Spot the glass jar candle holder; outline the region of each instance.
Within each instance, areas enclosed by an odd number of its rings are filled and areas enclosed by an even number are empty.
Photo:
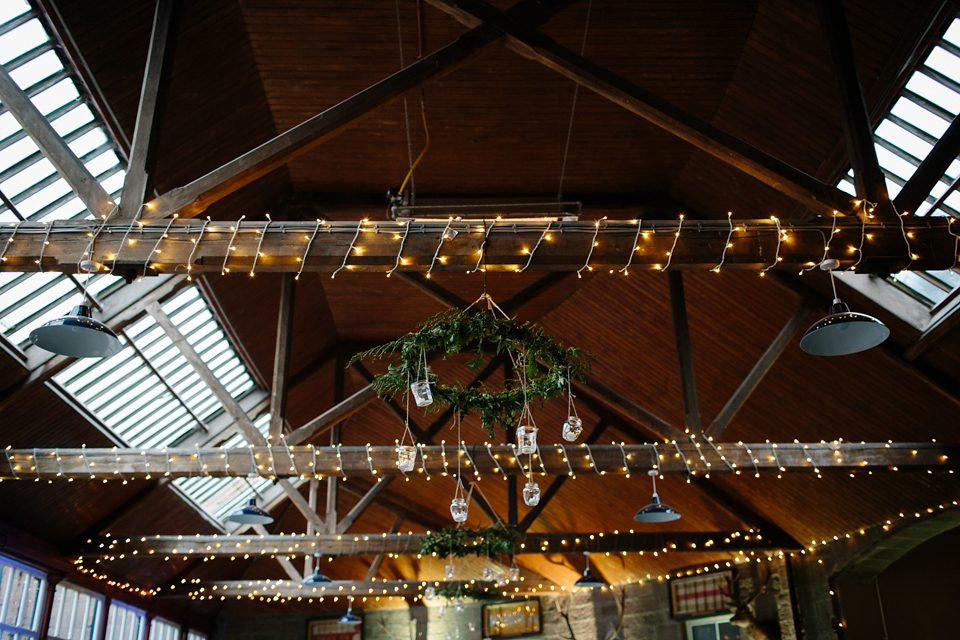
[[[461,497],[456,497],[451,501],[450,510],[453,520],[458,523],[465,522],[467,519],[468,512],[466,500]]]
[[[532,454],[537,452],[537,427],[530,425],[522,425],[517,427],[516,434],[518,453],[523,454]]]
[[[427,586],[424,591],[424,599],[428,600],[432,600],[436,594],[436,590],[434,586]]]
[[[445,571],[444,575],[446,580],[456,580],[456,566],[453,564],[446,564],[445,567]]]
[[[538,483],[531,481],[525,483],[523,490],[523,497],[524,503],[528,506],[536,506],[539,502],[541,493]]]
[[[484,567],[482,570],[482,579],[486,581],[492,580],[494,576],[494,570],[490,567]]]
[[[411,392],[418,407],[425,407],[434,403],[429,381],[423,380],[411,384]]]
[[[518,581],[520,578],[520,571],[519,567],[514,566],[509,569],[508,577],[510,581]]]
[[[464,612],[464,603],[462,598],[456,598],[453,603],[455,612]]]
[[[582,431],[582,420],[576,416],[569,416],[563,425],[562,436],[565,440],[572,442],[578,438]]]
[[[397,451],[397,465],[399,470],[404,473],[413,471],[415,467],[417,452],[416,447],[411,445],[399,445]]]
[[[446,605],[445,603],[441,603],[438,608],[438,617],[440,618],[444,617],[444,616],[446,612]]]

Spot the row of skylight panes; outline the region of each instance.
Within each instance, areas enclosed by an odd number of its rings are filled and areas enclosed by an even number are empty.
[[[267,478],[259,476],[252,478],[219,478],[200,475],[176,479],[175,484],[201,508],[217,520],[222,521],[233,511],[255,493],[260,494],[272,484]],[[254,426],[266,437],[269,430],[270,414],[264,414],[254,421]],[[247,441],[238,433],[222,444],[225,449],[244,447]],[[269,466],[266,471],[270,471]]]
[[[124,347],[120,352],[110,358],[77,360],[55,376],[54,380],[92,412],[128,446],[150,448],[171,445],[196,428],[204,428],[207,421],[222,410],[222,404],[151,315],[145,315],[124,329],[120,337]],[[197,288],[189,285],[161,305],[162,309],[232,397],[239,398],[254,386],[253,380],[236,354]]]
[[[897,195],[960,112],[960,18],[955,18],[943,36],[911,76],[888,114],[875,131],[876,149],[880,165],[885,173],[888,192],[892,199]],[[892,276],[894,283],[931,307],[938,305],[960,284],[960,273],[953,269],[939,271],[903,271]],[[915,213],[919,216],[931,215],[960,217],[960,193],[954,190],[934,212],[930,209],[960,175],[960,161],[955,159]],[[851,194],[855,194],[851,171],[840,183],[840,188]]]
[[[120,337],[124,349],[109,359],[76,361],[53,378],[117,435],[119,440],[132,447],[161,447],[171,445],[222,411],[222,405],[158,325],[148,314],[125,328]],[[0,63],[116,202],[126,173],[114,145],[57,53],[53,40],[26,0],[5,0],[0,3]],[[16,225],[19,220],[44,221],[91,217],[84,206],[8,110],[0,104],[0,190],[16,210],[0,205],[0,224]],[[83,279],[62,274],[0,272],[0,331],[11,343],[27,349],[29,332],[46,321],[66,314],[80,299],[83,280],[94,300],[105,300],[123,285],[121,278],[103,274]],[[233,397],[239,398],[255,385],[196,288],[189,285],[161,307]],[[248,485],[229,482],[186,486],[186,493],[197,492],[199,504],[212,504],[218,514],[223,504],[232,501],[234,506],[252,493]],[[223,484],[223,497],[213,490]]]
[[[125,176],[124,168],[114,146],[58,55],[53,41],[29,4],[23,0],[4,0],[0,5],[0,62],[90,171],[113,197],[117,196]],[[85,207],[4,105],[0,105],[0,190],[17,211],[0,204],[0,224],[15,224],[22,218],[39,221],[89,217]],[[13,344],[26,347],[30,329],[48,320],[63,315],[79,301],[80,279],[62,274],[24,274],[0,272],[0,331]],[[89,280],[89,291],[96,297],[106,296],[121,284],[121,279],[108,275],[98,275]]]

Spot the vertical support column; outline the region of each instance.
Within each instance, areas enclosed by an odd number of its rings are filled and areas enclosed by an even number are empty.
[[[100,618],[100,625],[97,634],[97,640],[106,640],[108,623],[109,621],[109,613],[112,600],[111,596],[104,594],[103,609]]]
[[[326,521],[327,533],[336,534],[338,521],[337,509],[338,499],[338,477],[334,475],[328,475],[327,480],[326,511]],[[343,402],[345,390],[345,378],[344,357],[342,351],[338,351],[335,361],[334,382],[334,403]],[[330,437],[330,444],[334,446],[340,443],[342,422],[338,422],[331,428]]]
[[[62,576],[47,574],[38,632],[38,640],[46,640],[48,636],[48,630],[50,623],[56,585],[61,581]]]
[[[314,477],[309,480],[308,495],[308,501],[309,507],[315,511],[317,507],[318,492],[319,486],[319,481]],[[304,577],[308,576],[312,573],[314,568],[313,563],[313,556],[308,554],[304,560]],[[316,534],[316,529],[312,521],[307,520],[306,531],[306,536],[309,538]]]
[[[682,275],[680,271],[668,271],[670,296],[681,384],[686,428],[697,431],[701,431],[701,418],[699,410],[694,372],[691,341],[690,337]]]
[[[287,381],[292,338],[294,305],[295,301],[295,273],[283,273],[282,278],[274,366],[271,390],[271,420],[269,434],[270,444],[279,444],[283,432],[287,393]]]

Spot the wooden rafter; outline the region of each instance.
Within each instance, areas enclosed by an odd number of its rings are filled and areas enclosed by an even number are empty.
[[[540,63],[653,123],[709,154],[821,213],[851,210],[853,199],[838,189],[825,184],[683,110],[678,107],[562,46],[533,27],[479,0],[426,0],[432,5],[448,13],[464,25],[475,29],[480,25],[494,25],[507,35],[506,46],[515,52]]]
[[[284,426],[288,391],[288,372],[291,349],[293,328],[293,317],[295,297],[295,278],[293,273],[285,273],[283,277],[280,293],[280,305],[278,319],[274,366],[271,389],[271,416],[269,436],[270,441],[275,443],[280,441]]]
[[[275,222],[266,230],[261,222],[222,221],[209,224],[201,235],[202,222],[178,219],[171,224],[161,221],[146,222],[129,233],[129,224],[107,223],[93,245],[93,260],[121,271],[127,267],[149,273],[201,273],[317,271],[331,273],[340,269],[383,273],[395,268],[398,245],[395,238],[401,228],[396,222],[328,222],[305,251],[317,223]],[[480,225],[464,222],[457,239],[444,243],[442,260],[433,260],[444,223],[418,222],[405,240],[403,271],[463,272],[473,270],[483,239],[488,270],[517,271],[529,261],[528,270],[570,272],[582,269],[597,229],[593,221],[552,223],[557,232],[539,245],[531,259],[528,253],[539,242],[545,223],[516,224],[500,222],[486,234]],[[702,220],[682,226],[675,220],[642,220],[639,240],[637,222],[622,220],[603,221],[589,264],[595,272],[618,274],[629,259],[631,271],[664,270],[670,253],[669,269],[714,269],[720,260],[729,230],[728,220]],[[794,270],[816,264],[823,256],[824,238],[832,233],[832,220],[798,221],[779,220],[779,226],[790,239],[779,244],[777,223],[769,219],[737,220],[738,228],[724,257],[724,268]],[[74,273],[98,228],[92,221],[57,221],[46,244],[48,227],[40,222],[0,228],[0,247],[16,234],[6,250],[0,270],[28,272],[42,270]],[[955,239],[943,217],[904,220],[904,231],[912,234],[911,246],[918,259],[909,264],[899,225],[871,228],[857,272],[952,268],[956,262]],[[859,245],[863,230],[859,221],[850,217],[837,220],[838,237]],[[856,253],[837,253],[841,269],[852,267],[858,260]]]
[[[157,0],[150,45],[141,91],[135,128],[126,175],[121,192],[120,218],[136,218],[144,202],[156,162],[157,151],[176,39],[181,0]]]
[[[425,583],[417,580],[380,580],[346,581],[338,580],[322,585],[302,585],[295,581],[272,581],[240,580],[202,582],[191,584],[187,590],[174,590],[164,595],[168,597],[190,597],[196,599],[224,600],[228,597],[234,599],[239,597],[271,599],[276,598],[307,599],[342,598],[345,593],[353,594],[357,597],[397,597],[410,598],[422,596]],[[469,587],[473,589],[485,589],[503,596],[560,593],[564,589],[544,579],[534,579],[498,588],[493,582],[477,581],[464,582],[446,581],[430,581],[436,588],[453,589]]]
[[[684,290],[682,277],[682,273],[672,271],[668,273],[671,306],[681,385],[685,422],[687,428],[698,431],[701,429],[701,419],[697,395],[693,359],[693,353],[688,322]]]
[[[541,461],[547,475],[556,475],[603,472],[609,475],[647,472],[655,456],[662,456],[659,467],[662,474],[692,475],[796,472],[805,473],[849,472],[859,470],[918,471],[955,469],[960,463],[960,444],[938,443],[721,443],[714,448],[710,443],[679,442],[668,444],[589,445],[583,444],[541,444]],[[204,475],[219,477],[259,476],[268,478],[347,477],[381,477],[398,475],[395,446],[269,447],[261,445],[231,449],[217,448],[118,449],[70,448],[8,449],[0,458],[0,478],[25,480],[78,478],[131,479],[158,476],[185,477]],[[469,445],[462,448],[473,462],[464,469],[464,475],[525,475],[525,471],[509,445]],[[426,467],[422,460],[414,474],[451,475],[443,460],[455,460],[457,447],[450,445],[423,445]],[[499,455],[499,465],[491,457]]]
[[[166,193],[146,205],[145,218],[162,218],[177,213],[182,217],[195,217],[211,204],[296,158],[368,117],[393,101],[460,68],[475,58],[488,46],[502,38],[503,34],[495,27],[484,25],[461,36],[454,42],[406,67],[400,71],[319,114],[240,157],[189,184]],[[532,24],[541,24],[577,0],[525,0],[509,10],[507,14]]]
[[[936,185],[944,176],[951,163],[960,155],[960,116],[956,116],[946,131],[939,139],[933,148],[893,200],[897,211],[914,213],[929,196]]]

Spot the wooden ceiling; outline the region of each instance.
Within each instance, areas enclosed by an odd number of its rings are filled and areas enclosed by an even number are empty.
[[[630,219],[644,203],[665,200],[699,218],[805,216],[805,207],[586,89],[574,84],[535,62],[496,45],[469,64],[406,98],[412,156],[423,150],[422,100],[431,144],[415,174],[416,197],[557,197],[564,163],[563,196],[583,201],[585,219],[608,215]],[[452,41],[466,29],[426,3],[304,0],[205,0],[184,2],[155,178],[158,193],[183,185],[400,69],[399,28],[406,65]],[[552,38],[693,114],[811,175],[832,183],[846,167],[842,122],[815,3],[625,1],[577,2],[542,28]],[[852,292],[847,298],[887,321],[895,331],[889,344],[859,355],[826,360],[801,353],[796,336],[722,436],[723,441],[955,440],[960,385],[955,332],[913,364],[900,355],[916,334]],[[596,354],[593,376],[626,398],[678,427],[685,421],[666,274],[645,273],[627,278],[605,274],[566,278],[518,309],[520,319],[536,321],[562,341]],[[398,100],[308,153],[217,203],[207,213],[218,219],[262,219],[270,210],[289,217],[380,218],[387,190],[399,187],[409,166],[404,102]],[[287,420],[295,428],[334,405],[338,345],[389,341],[445,307],[402,278],[345,273],[334,279],[308,274],[297,285],[290,375],[301,382],[289,393]],[[801,302],[783,282],[749,273],[694,272],[684,276],[700,414],[708,426]],[[919,508],[955,498],[959,486],[953,475],[880,474],[847,476],[731,477],[710,482],[802,542],[874,525],[906,506]],[[67,484],[2,483],[0,494],[18,513],[10,524],[60,545],[70,545],[97,528],[121,535],[194,533],[212,530],[194,510],[143,483],[120,487],[78,482]],[[153,9],[149,0],[56,0],[55,5],[123,132],[132,137]],[[885,108],[944,2],[845,1],[867,109],[876,115]],[[280,275],[208,277],[202,285],[261,381],[271,379]],[[631,529],[633,512],[649,498],[648,479],[583,477],[565,484],[535,522],[533,532]],[[20,447],[106,444],[104,437],[41,389],[21,404],[2,410],[7,443]],[[696,485],[672,478],[664,480],[660,494],[685,517],[664,530],[730,530],[751,525]],[[128,560],[110,569],[154,587],[176,577],[283,577],[275,562],[216,562],[192,567]],[[538,280],[535,274],[443,275],[433,281],[469,303],[487,289],[500,302]],[[343,430],[343,444],[393,443],[403,425],[383,403],[374,403],[352,417]],[[723,553],[598,559],[600,571],[612,581],[727,557]],[[394,482],[385,495],[445,520],[452,481]],[[524,565],[558,582],[570,582],[582,561],[530,557]],[[379,533],[389,528],[394,516],[377,502],[352,530]],[[564,408],[554,403],[537,414],[545,442],[557,442]],[[336,579],[362,578],[368,562],[347,558],[324,567]],[[504,483],[492,478],[481,483],[485,497],[499,514],[508,510]],[[279,508],[274,531],[302,532],[307,524],[297,510]],[[409,578],[424,568],[403,558],[385,563],[381,575]],[[600,442],[637,440],[636,426],[614,421]],[[438,363],[440,377],[470,379],[461,362]],[[819,273],[798,279],[816,297],[828,289]],[[3,383],[14,386],[19,366],[10,361],[0,368]],[[346,395],[367,383],[352,370],[345,378]],[[468,421],[464,439],[481,443],[486,435]],[[603,416],[581,405],[587,432]],[[339,512],[349,511],[357,496],[341,491]],[[476,508],[468,524],[488,523]]]

